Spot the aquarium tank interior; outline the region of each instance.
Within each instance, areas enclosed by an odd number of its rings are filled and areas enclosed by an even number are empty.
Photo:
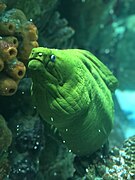
[[[0,180],[135,180],[135,0],[130,0],[35,0],[0,0]]]

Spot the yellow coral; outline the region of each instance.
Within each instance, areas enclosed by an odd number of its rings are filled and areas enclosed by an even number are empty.
[[[26,71],[26,67],[25,66],[27,63],[28,58],[31,51],[33,47],[38,47],[38,34],[36,26],[31,22],[27,20],[26,16],[25,15],[21,10],[17,9],[13,9],[6,11],[5,10],[6,6],[4,3],[0,2],[0,12],[2,12],[0,18],[0,37],[1,35],[0,42],[0,95],[5,96],[9,96],[14,94],[17,90],[19,81],[24,77]]]

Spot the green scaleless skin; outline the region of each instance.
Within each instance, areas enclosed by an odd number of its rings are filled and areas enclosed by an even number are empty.
[[[86,50],[74,49],[61,50],[55,49],[51,49],[40,47],[38,48],[34,48],[30,54],[28,67],[33,81],[32,92],[38,111],[44,120],[58,129],[65,143],[71,151],[78,155],[89,155],[97,150],[105,143],[112,128],[113,124],[114,109],[113,104],[111,92],[115,90],[117,86],[117,80],[106,66],[101,62],[92,54]]]

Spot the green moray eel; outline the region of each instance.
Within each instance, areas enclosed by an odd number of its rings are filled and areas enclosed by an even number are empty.
[[[33,49],[30,55],[28,67],[30,71],[30,75],[32,79],[33,83],[32,90],[32,95],[34,98],[37,109],[42,118],[50,124],[57,128],[63,140],[69,149],[76,154],[81,156],[84,155],[90,155],[101,147],[106,141],[111,130],[113,125],[114,107],[111,92],[114,92],[117,86],[117,79],[113,75],[109,69],[92,54],[86,50],[74,49],[61,50],[39,47]]]

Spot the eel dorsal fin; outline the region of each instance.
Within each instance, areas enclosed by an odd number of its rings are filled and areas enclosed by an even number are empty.
[[[88,51],[84,50],[77,50],[82,53],[83,53],[84,56],[87,57],[88,60],[86,61],[85,59],[85,66],[87,63],[87,67],[90,71],[91,67],[91,66],[96,69],[96,70],[99,74],[100,76],[103,80],[108,88],[111,92],[114,92],[115,90],[118,86],[118,81],[111,71],[99,60],[94,55]]]

